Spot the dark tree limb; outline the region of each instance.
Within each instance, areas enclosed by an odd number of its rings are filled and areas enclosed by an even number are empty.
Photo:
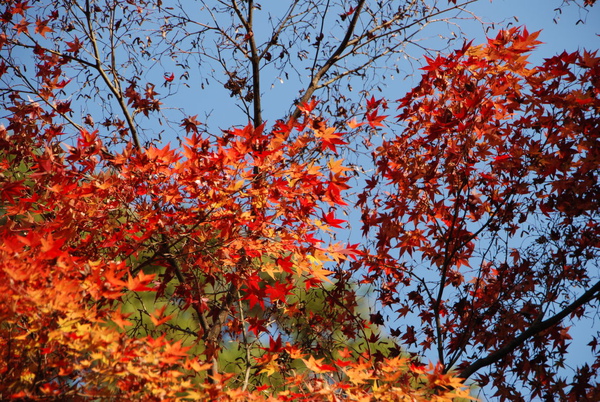
[[[350,40],[356,28],[363,7],[364,7],[366,0],[359,0],[356,7],[351,20],[348,26],[344,37],[339,45],[316,74],[315,73],[308,87],[301,98],[298,101],[298,106],[309,101],[314,93],[318,88],[322,77],[326,74],[329,69],[336,64],[342,54],[347,47]],[[301,112],[297,106],[292,115],[292,119],[299,119]]]
[[[128,108],[122,93],[118,87],[119,85],[117,80],[113,83],[108,75],[102,66],[101,58],[96,36],[92,21],[92,12],[89,0],[86,0],[85,10],[82,10],[86,18],[88,32],[88,36],[92,44],[93,50],[93,55],[95,60],[94,67],[98,72],[110,91],[116,98],[120,108],[124,115],[127,122],[128,127],[130,131],[133,143],[136,150],[141,151],[142,149],[138,134],[137,129],[132,116]],[[113,66],[113,74],[116,76]]]
[[[495,363],[505,357],[528,340],[546,330],[560,323],[565,318],[581,307],[600,295],[600,280],[594,286],[589,289],[573,302],[558,313],[541,322],[541,316],[526,330],[507,344],[496,351],[485,357],[477,360],[458,373],[458,377],[466,379],[482,368],[486,367]]]

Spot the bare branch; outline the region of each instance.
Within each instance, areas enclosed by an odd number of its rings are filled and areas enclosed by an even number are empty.
[[[302,104],[308,102],[314,93],[318,89],[318,85],[321,79],[330,68],[339,60],[340,56],[347,47],[356,27],[366,0],[359,0],[355,9],[351,20],[348,26],[344,37],[336,49],[320,69],[313,77],[308,87],[305,91],[302,97],[298,100],[298,104]],[[292,119],[298,119],[302,112],[296,107],[294,112],[292,114]]]
[[[116,98],[121,110],[123,113],[127,122],[135,148],[139,151],[142,149],[136,126],[130,113],[122,93],[118,87],[118,79],[113,83],[102,66],[101,58],[93,25],[92,18],[92,12],[89,0],[86,0],[86,7],[83,11],[86,18],[89,38],[92,43],[95,61],[94,67],[98,72],[110,91]]]

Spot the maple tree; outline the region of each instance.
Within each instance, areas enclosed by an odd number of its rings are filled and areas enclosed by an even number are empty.
[[[560,376],[569,337],[568,319],[574,322],[594,310],[600,287],[594,268],[598,261],[598,126],[599,60],[594,52],[564,53],[534,68],[526,62],[539,34],[517,29],[502,31],[484,46],[464,45],[459,51],[427,60],[421,83],[399,101],[398,129],[390,121],[387,101],[362,93],[357,100],[345,96],[341,84],[347,76],[371,74],[367,68],[401,52],[432,19],[473,3],[410,1],[403,6],[295,1],[273,25],[264,42],[254,19],[261,6],[253,1],[220,2],[215,8],[199,1],[202,18],[193,18],[185,6],[159,1],[90,1],[45,4],[23,1],[4,1],[0,36],[3,124],[0,129],[0,398],[267,400],[446,400],[470,396],[466,378],[483,387],[491,381],[499,397],[517,400],[521,394],[568,399],[594,398],[598,359],[578,368],[572,381]],[[225,78],[209,68],[204,72],[228,91],[251,123],[214,133],[194,114],[177,114],[164,105],[191,79],[192,61],[220,65]],[[336,239],[348,223],[341,216],[352,208],[352,178],[360,173],[341,157],[360,141],[373,142],[378,129],[387,131],[389,139],[372,147],[375,169],[356,196],[366,240],[363,246]],[[261,81],[270,67],[283,76],[305,60],[310,78],[285,117],[268,126],[263,120]],[[160,145],[164,125],[180,135],[180,148]],[[341,31],[326,31],[331,18],[343,23]],[[428,350],[435,350],[436,364],[421,363]],[[152,76],[149,62],[171,69]],[[413,315],[409,325],[392,324]],[[315,54],[306,53],[306,41],[313,44]],[[373,297],[360,296],[365,287]]]
[[[526,57],[538,43],[537,34],[513,29],[501,32],[484,46],[465,45],[461,50],[429,60],[420,84],[398,101],[400,129],[372,153],[377,170],[360,196],[364,233],[374,233],[374,253],[363,260],[369,271],[363,280],[377,285],[379,302],[397,317],[415,316],[420,325],[405,325],[393,330],[406,344],[435,350],[440,363],[467,379],[476,374],[476,382],[483,386],[491,381],[500,399],[521,400],[522,388],[529,388],[531,396],[555,400],[593,400],[599,396],[595,379],[600,362],[596,349],[596,334],[590,342],[592,361],[577,367],[572,379],[566,379],[563,369],[570,339],[569,328],[583,317],[594,314],[600,294],[598,204],[600,59],[595,52],[562,53],[535,67],[529,66]]]

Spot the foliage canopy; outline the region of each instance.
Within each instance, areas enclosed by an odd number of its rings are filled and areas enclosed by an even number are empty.
[[[596,313],[600,290],[600,189],[600,59],[594,51],[564,52],[534,67],[526,60],[538,44],[538,34],[519,28],[503,30],[480,46],[469,43],[426,60],[420,82],[396,102],[361,94],[358,99],[345,95],[342,83],[352,75],[375,78],[378,65],[399,54],[434,17],[459,10],[471,3],[412,1],[374,5],[367,2],[293,2],[280,19],[272,18],[267,40],[259,43],[255,14],[263,9],[252,1],[198,2],[200,19],[175,1],[64,1],[51,3],[4,1],[0,37],[3,119],[0,136],[0,398],[176,400],[448,400],[471,397],[465,379],[480,387],[491,386],[502,401],[535,398],[569,400],[598,399],[598,372],[597,335],[590,340],[591,359],[570,372],[565,368],[570,326]],[[222,84],[247,115],[249,124],[215,132],[193,115],[170,110],[167,103],[190,78],[192,60],[212,66],[201,73]],[[310,77],[287,116],[269,125],[263,121],[261,71],[297,72],[306,61]],[[362,228],[362,244],[338,240],[350,226]],[[168,60],[176,68],[158,76],[143,72],[151,61],[160,66]],[[159,144],[170,131],[182,134],[180,147]],[[364,145],[370,153],[358,159],[364,168],[346,162],[345,156],[357,154]],[[422,364],[424,356],[435,356],[437,363]],[[360,214],[360,223],[341,218]],[[327,32],[332,17],[340,26]]]

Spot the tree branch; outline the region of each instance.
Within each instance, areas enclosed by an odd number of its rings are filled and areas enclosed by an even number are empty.
[[[135,124],[122,94],[118,89],[111,81],[107,74],[102,67],[96,36],[95,36],[92,23],[92,13],[89,0],[86,0],[86,7],[83,11],[87,22],[87,27],[89,31],[89,38],[92,44],[95,62],[94,67],[98,72],[110,91],[116,98],[121,109],[125,116],[135,148],[139,151],[142,149]]]
[[[253,124],[255,128],[262,124],[262,120],[260,84],[260,67],[261,55],[259,53],[254,35],[253,26],[253,14],[254,4],[253,0],[248,0],[248,13],[247,18],[244,17],[236,1],[232,0],[232,6],[235,12],[245,29],[247,40],[250,46],[250,54],[247,56],[251,64],[252,74],[252,90],[253,96],[252,100],[253,104]]]
[[[303,96],[298,100],[298,106],[309,101],[316,89],[318,89],[318,85],[321,79],[326,73],[340,58],[340,56],[347,47],[357,25],[361,12],[366,0],[359,0],[354,12],[352,19],[349,24],[344,37],[336,49],[327,60],[325,63],[313,77]],[[292,114],[292,119],[298,119],[302,113],[297,106],[295,110]]]
[[[477,360],[459,373],[458,377],[466,379],[482,368],[493,364],[505,357],[528,340],[538,334],[556,325],[566,317],[574,312],[579,308],[598,296],[600,291],[600,280],[593,287],[588,290],[572,303],[558,313],[544,321],[540,321],[541,317],[530,327],[503,347],[483,358]]]
[[[405,31],[409,28],[422,23],[427,24],[432,17],[446,13],[450,11],[459,9],[478,0],[468,0],[460,4],[444,9],[433,12],[397,29],[385,31],[390,27],[396,22],[406,17],[405,13],[398,13],[388,20],[353,38],[352,37],[356,28],[362,10],[365,4],[365,0],[359,0],[351,20],[344,37],[336,49],[319,70],[315,73],[314,71],[316,62],[311,72],[311,81],[305,92],[297,102],[298,106],[309,101],[316,90],[326,86],[349,74],[359,71],[360,67],[349,70],[346,72],[338,75],[325,83],[319,83],[323,77],[339,60],[343,59],[353,53],[358,49],[377,39],[392,36],[401,31]],[[370,65],[377,59],[384,55],[389,53],[399,45],[396,45],[383,52],[384,54],[370,55],[369,61],[363,64],[363,67]],[[291,116],[292,119],[298,119],[301,114],[300,110],[296,107]],[[380,31],[386,32],[377,36],[376,33]],[[404,43],[409,40],[406,38],[400,43]],[[351,47],[351,51],[344,52]]]

